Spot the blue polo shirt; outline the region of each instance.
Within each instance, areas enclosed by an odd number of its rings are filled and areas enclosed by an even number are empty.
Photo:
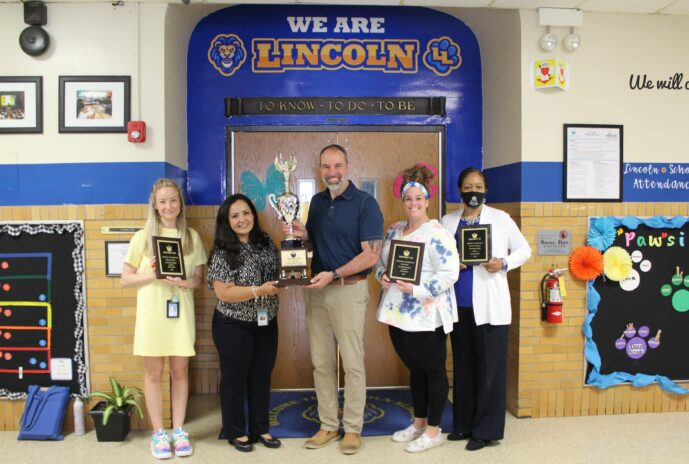
[[[306,228],[314,249],[311,267],[313,275],[323,271],[331,271],[342,266],[362,252],[361,242],[373,240],[382,240],[384,223],[383,218],[379,205],[372,196],[356,187],[351,179],[345,191],[333,200],[328,189],[314,195],[310,203]],[[367,270],[361,274],[368,274],[371,270]]]

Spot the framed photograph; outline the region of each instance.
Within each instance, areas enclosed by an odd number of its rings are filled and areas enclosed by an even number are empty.
[[[310,202],[312,198],[316,193],[316,180],[313,178],[297,178],[297,194],[302,205]]]
[[[127,133],[127,123],[130,119],[130,76],[59,76],[59,133],[66,133]]]
[[[378,201],[378,179],[374,178],[360,178],[361,185],[360,189],[366,192],[372,196]]]
[[[43,133],[42,103],[42,77],[38,76],[30,77],[0,77],[0,133]]]
[[[124,262],[128,249],[129,241],[105,241],[106,276],[111,277],[120,277],[122,271]]]
[[[563,124],[564,159],[563,176],[563,201],[592,202],[621,202],[623,198],[623,125],[570,124]]]

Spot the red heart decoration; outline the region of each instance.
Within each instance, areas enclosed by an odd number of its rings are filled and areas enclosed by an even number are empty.
[[[662,238],[666,238],[668,237],[668,233],[666,232],[662,232],[661,235]]]

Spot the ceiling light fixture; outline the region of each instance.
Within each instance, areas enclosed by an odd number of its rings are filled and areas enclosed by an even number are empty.
[[[574,32],[574,27],[570,27],[570,33],[563,40],[563,45],[568,51],[573,52],[579,48],[581,44],[581,37]]]
[[[557,47],[559,39],[556,34],[550,31],[551,26],[556,27],[568,27],[570,32],[563,41],[563,47],[570,52],[576,51],[581,46],[581,37],[574,32],[574,27],[583,27],[583,11],[578,9],[558,8],[538,8],[539,20],[539,25],[546,26],[546,33],[542,35],[539,42],[542,49],[548,52],[554,51]]]
[[[540,45],[543,50],[549,52],[553,51],[557,46],[559,39],[556,35],[550,32],[550,26],[547,26],[546,33],[541,36],[540,41]]]

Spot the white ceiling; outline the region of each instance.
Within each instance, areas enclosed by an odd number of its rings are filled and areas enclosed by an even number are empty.
[[[650,14],[689,15],[689,0],[380,0],[374,1],[362,0],[197,0],[190,0],[191,3],[198,4],[203,3],[212,4],[327,4],[366,5],[396,5],[438,7],[491,8],[516,9],[536,9],[540,7],[559,8],[573,8],[580,9],[586,12],[604,12]],[[46,3],[116,3],[118,0],[47,0]],[[124,0],[125,3],[182,3],[182,0]],[[4,2],[17,3],[23,0],[0,0],[0,3]]]

